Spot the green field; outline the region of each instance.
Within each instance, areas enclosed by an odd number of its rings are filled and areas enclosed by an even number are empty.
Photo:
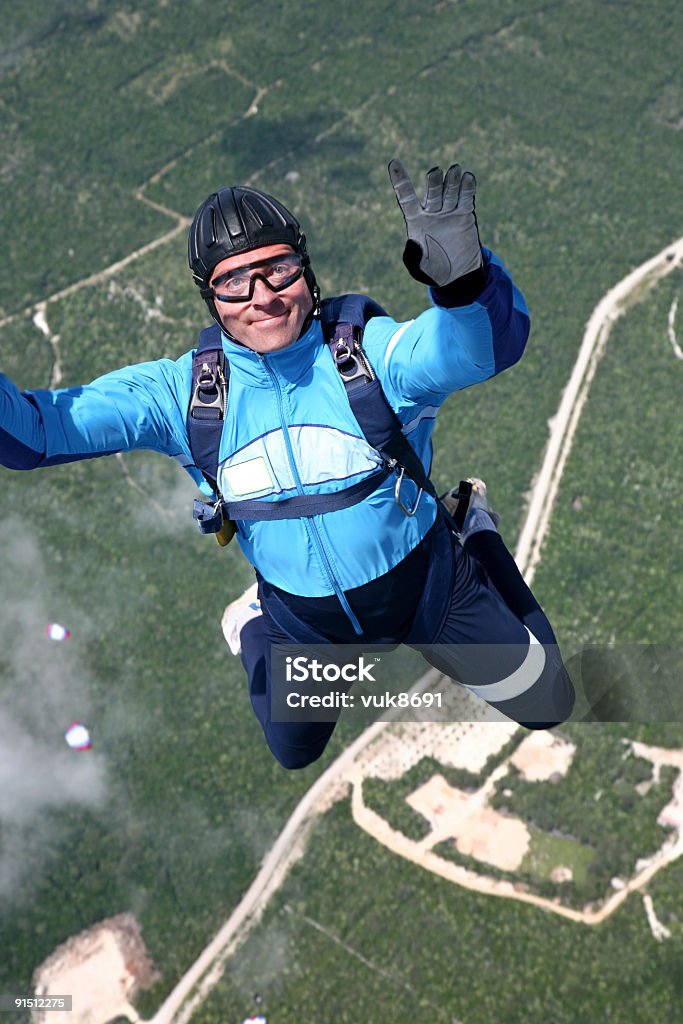
[[[667,333],[669,310],[682,291],[683,274],[677,269],[657,285],[642,302],[627,312],[614,326],[592,388],[562,480],[556,508],[535,585],[538,591],[552,595],[558,629],[582,642],[636,644],[654,643],[680,646],[683,635],[683,549],[671,528],[678,521],[683,485],[683,433],[680,428],[680,400],[683,393],[683,362],[677,359]],[[683,340],[683,327],[679,318],[678,338]]]
[[[530,831],[531,840],[529,849],[519,870],[543,882],[551,881],[551,873],[558,864],[571,870],[573,879],[579,888],[583,888],[587,883],[591,866],[594,862],[595,854],[590,848],[574,839],[550,835],[532,827]]]
[[[276,193],[300,215],[324,292],[368,290],[399,320],[418,314],[426,298],[402,267],[403,224],[388,181],[386,161],[398,154],[417,180],[431,165],[458,159],[477,173],[481,238],[505,259],[530,303],[534,331],[523,361],[502,377],[448,400],[437,427],[434,479],[439,488],[472,473],[486,478],[511,546],[524,519],[526,498],[590,313],[603,294],[630,270],[683,234],[680,200],[683,17],[678,1],[550,4],[502,0],[349,5],[269,0],[262,4],[97,0],[4,5],[0,59],[1,177],[0,368],[23,386],[49,387],[54,350],[32,322],[34,306],[169,233],[219,183],[246,181]],[[226,652],[219,625],[222,610],[252,579],[234,547],[222,552],[196,532],[190,510],[194,489],[176,465],[145,453],[23,475],[0,471],[0,992],[27,989],[33,969],[65,938],[108,916],[132,909],[162,979],[136,1003],[148,1017],[230,914],[301,795],[361,728],[343,721],[321,763],[291,775],[273,763],[253,718],[240,665]],[[270,1023],[425,1020],[485,1024],[567,1022],[675,1024],[681,1003],[680,862],[657,875],[649,890],[673,938],[654,943],[638,896],[598,929],[583,928],[518,904],[472,895],[403,863],[357,831],[344,802],[319,821],[309,848],[193,1024],[227,1024],[255,1010],[253,992],[262,991]],[[681,367],[667,339],[667,317],[682,280],[675,271],[615,325],[590,393],[560,489],[535,585],[564,645],[681,643]],[[118,365],[186,351],[207,319],[186,268],[184,230],[152,252],[46,306],[64,384],[78,384]],[[584,781],[559,802],[556,787],[544,799],[551,813],[579,818],[596,774],[599,726],[582,727]],[[618,770],[607,783],[616,845],[629,834],[632,820]],[[92,754],[67,757],[62,731],[76,717],[88,722],[95,738]],[[629,724],[629,736],[680,746],[680,723]],[[53,619],[73,630],[68,645],[49,645],[43,629]]]

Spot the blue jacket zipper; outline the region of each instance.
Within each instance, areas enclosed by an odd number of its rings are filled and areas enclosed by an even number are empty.
[[[319,530],[312,517],[305,517],[305,524],[317,550],[324,570],[327,576],[328,580],[355,632],[359,637],[364,632],[356,617],[336,576]],[[288,428],[284,413],[281,387],[275,371],[270,365],[266,357],[259,354],[260,358],[265,366],[274,385],[280,421],[289,463],[299,494],[305,493],[294,455]]]

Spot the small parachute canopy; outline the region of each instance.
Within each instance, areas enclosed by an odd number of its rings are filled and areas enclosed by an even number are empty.
[[[67,743],[72,749],[82,751],[92,748],[92,744],[89,731],[81,722],[75,722],[70,725],[65,734],[65,738]]]
[[[63,641],[69,638],[70,634],[70,630],[66,627],[58,623],[49,623],[46,628],[46,634],[48,638],[57,641]]]

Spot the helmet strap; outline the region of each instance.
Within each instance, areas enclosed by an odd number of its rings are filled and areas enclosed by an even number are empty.
[[[304,278],[308,286],[312,299],[313,305],[302,326],[300,337],[309,329],[314,319],[320,319],[321,313],[321,300],[320,289],[318,285],[313,271],[308,263],[305,268],[304,273]]]
[[[204,296],[205,301],[211,316],[214,321],[220,326],[221,330],[225,331],[225,328],[219,315],[213,298],[209,296]]]

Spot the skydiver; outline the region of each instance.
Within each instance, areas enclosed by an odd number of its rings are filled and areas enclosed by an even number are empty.
[[[233,653],[239,653],[247,673],[251,702],[272,753],[285,768],[302,768],[322,755],[335,722],[274,722],[271,712],[271,653],[275,644],[407,644],[421,651],[427,661],[527,728],[548,728],[568,718],[575,698],[550,623],[521,576],[500,535],[482,482],[475,479],[439,500],[427,476],[436,413],[450,393],[492,377],[520,360],[529,334],[526,303],[498,256],[480,244],[475,208],[476,178],[456,165],[427,172],[425,202],[420,202],[401,161],[391,160],[389,174],[408,232],[402,260],[412,277],[428,287],[429,307],[413,320],[398,324],[366,297],[352,305],[362,323],[353,332],[362,344],[330,336],[320,320],[349,305],[322,302],[298,219],[274,197],[248,186],[226,186],[208,196],[195,213],[188,237],[189,268],[218,330],[218,361],[229,375],[228,403],[208,402],[222,416],[213,469],[199,451],[187,420],[211,416],[195,398],[204,386],[215,390],[222,379],[219,364],[205,372],[191,350],[177,360],[161,359],[116,370],[83,387],[22,393],[0,373],[0,463],[12,469],[30,469],[145,447],[179,459],[198,484],[209,478],[214,490],[212,506],[226,540],[232,531],[256,575],[256,584],[226,610],[222,626]],[[411,452],[370,442],[343,377],[345,365],[382,394]]]

